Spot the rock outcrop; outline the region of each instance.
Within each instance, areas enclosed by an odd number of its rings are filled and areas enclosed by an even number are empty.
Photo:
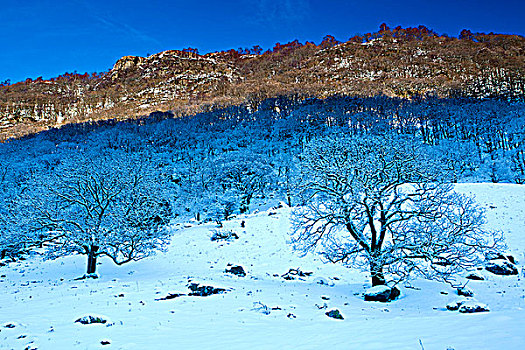
[[[146,57],[126,56],[118,60],[110,71],[98,74],[85,74],[67,73],[49,80],[37,79],[0,87],[0,140],[23,135],[68,123],[115,119],[119,120],[145,116],[154,111],[170,111],[176,116],[200,112],[214,106],[225,106],[243,103],[256,108],[258,102],[266,98],[293,93],[308,97],[327,97],[335,95],[369,96],[380,94],[393,97],[409,98],[429,94],[446,97],[466,96],[477,97],[501,97],[508,100],[525,98],[525,38],[517,35],[485,35],[478,40],[462,40],[443,36],[399,37],[395,32],[380,32],[362,41],[351,40],[343,43],[332,41],[316,45],[309,43],[303,45],[297,42],[276,46],[273,51],[262,54],[240,54],[234,50],[200,55],[193,51],[168,50]]]

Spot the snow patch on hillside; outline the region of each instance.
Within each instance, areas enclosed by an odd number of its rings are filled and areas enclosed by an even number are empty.
[[[224,223],[224,229],[234,231],[240,238],[229,241],[211,241],[215,224],[202,224],[186,228],[182,223],[175,226],[170,249],[151,258],[119,267],[102,258],[97,280],[73,280],[84,272],[85,256],[73,256],[42,262],[37,256],[0,268],[0,349],[23,348],[54,349],[96,349],[108,347],[119,349],[152,349],[169,348],[192,349],[320,349],[420,349],[422,343],[425,349],[522,349],[525,342],[525,286],[522,268],[525,257],[525,185],[461,184],[456,187],[460,192],[472,194],[487,210],[488,225],[505,233],[510,253],[517,259],[520,272],[518,276],[496,276],[484,270],[476,271],[486,279],[467,283],[477,301],[487,305],[491,312],[467,314],[447,310],[446,305],[459,299],[457,291],[449,285],[417,279],[400,286],[402,297],[391,303],[364,302],[362,293],[370,287],[369,276],[364,272],[324,263],[315,255],[300,257],[289,245],[289,207],[239,217]],[[223,288],[225,292],[204,297],[188,296],[190,283]],[[95,325],[83,325],[73,322],[84,315],[103,315],[109,322]],[[228,267],[241,265],[248,275],[242,277],[224,272]],[[345,320],[335,320],[324,315],[330,309],[339,309]],[[283,277],[291,269],[313,274],[290,274],[291,280]],[[159,300],[171,294],[181,294],[170,299]]]

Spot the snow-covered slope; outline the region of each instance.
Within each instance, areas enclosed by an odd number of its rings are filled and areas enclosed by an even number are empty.
[[[104,348],[127,349],[384,349],[525,349],[525,286],[522,270],[518,276],[498,276],[479,270],[485,281],[469,281],[468,287],[474,291],[476,299],[488,305],[490,312],[466,314],[446,310],[446,304],[459,298],[451,286],[417,279],[401,288],[402,294],[399,300],[387,304],[363,301],[362,294],[370,284],[366,273],[337,265],[325,264],[315,256],[300,257],[289,245],[289,207],[260,212],[226,222],[224,229],[232,229],[240,237],[229,242],[209,240],[216,226],[208,224],[186,228],[180,225],[174,227],[173,241],[168,251],[145,260],[118,267],[103,258],[98,268],[101,278],[94,280],[73,280],[84,272],[85,256],[75,256],[42,262],[38,256],[0,268],[0,349],[91,349]],[[505,233],[510,252],[519,260],[520,269],[525,258],[525,185],[463,184],[458,186],[459,191],[473,194],[486,209],[490,226]],[[205,297],[183,296],[166,300],[158,300],[170,294],[190,292],[187,286],[190,282],[225,288],[225,293]],[[83,325],[74,321],[85,315],[99,315],[108,321],[104,324]],[[244,266],[246,278],[224,272],[228,264]],[[314,274],[289,280],[282,277],[291,268]],[[335,308],[340,311],[345,320],[337,320],[327,317],[324,313]]]

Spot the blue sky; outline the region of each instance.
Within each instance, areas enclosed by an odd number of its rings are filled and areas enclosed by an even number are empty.
[[[41,0],[0,0],[0,82],[9,79],[13,82],[40,76],[49,78],[68,71],[89,72],[109,70],[118,58],[127,55],[146,55],[170,49],[197,47],[201,53],[257,45],[267,49],[277,42],[285,43],[293,40],[321,42],[323,35],[330,34],[343,41],[356,34],[377,31],[379,24],[385,22],[390,26],[416,26],[422,24],[438,32],[456,36],[462,28],[467,28],[473,31],[511,33],[525,35],[525,0],[488,1],[484,0],[401,1],[387,0],[362,1],[324,0],[236,0],[232,1],[188,0],[184,1],[136,0],[71,0],[63,1]]]

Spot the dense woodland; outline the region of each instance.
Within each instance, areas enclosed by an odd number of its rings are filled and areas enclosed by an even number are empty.
[[[0,144],[0,180],[2,203],[0,248],[3,258],[39,247],[47,241],[62,241],[51,256],[78,252],[93,257],[106,254],[119,264],[146,256],[153,249],[162,247],[166,237],[158,234],[161,227],[175,217],[220,223],[232,216],[253,211],[253,202],[282,201],[292,206],[304,203],[304,164],[313,144],[327,137],[347,137],[373,135],[423,148],[427,158],[436,161],[448,182],[482,181],[525,183],[525,103],[489,99],[445,99],[431,98],[407,100],[381,96],[370,98],[333,97],[326,99],[304,99],[291,96],[268,99],[258,103],[212,110],[192,116],[175,118],[166,113],[155,113],[144,119],[125,122],[110,121],[70,125]],[[128,237],[120,238],[112,229],[127,227]],[[96,233],[98,244],[93,248],[87,242],[93,241]]]

